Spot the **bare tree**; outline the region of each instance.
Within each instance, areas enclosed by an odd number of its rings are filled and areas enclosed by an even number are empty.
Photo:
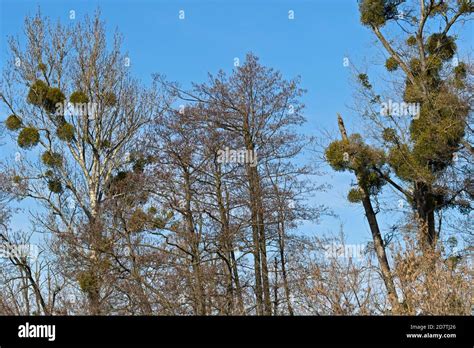
[[[129,148],[137,138],[141,128],[150,118],[154,111],[155,96],[145,90],[129,76],[127,59],[120,51],[120,35],[115,35],[110,51],[106,45],[104,25],[97,14],[93,19],[87,19],[73,27],[66,27],[60,24],[53,25],[39,14],[25,20],[26,47],[22,47],[16,39],[10,39],[11,59],[5,70],[0,97],[12,114],[7,120],[7,126],[17,137],[19,148],[30,149],[38,145],[44,152],[38,156],[40,160],[23,160],[20,165],[12,165],[11,172],[15,181],[24,183],[24,190],[18,194],[22,198],[31,198],[47,207],[48,217],[38,217],[38,222],[45,230],[54,234],[58,241],[75,244],[68,246],[64,245],[64,251],[71,248],[76,252],[65,256],[75,256],[73,272],[82,290],[87,295],[90,314],[100,314],[106,295],[102,288],[106,262],[100,247],[107,238],[107,229],[101,221],[101,207],[107,198],[106,190],[119,169],[131,165],[126,155]],[[17,58],[22,62],[18,65],[14,64]]]

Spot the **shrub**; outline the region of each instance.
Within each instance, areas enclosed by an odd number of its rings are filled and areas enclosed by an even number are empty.
[[[344,157],[344,153],[348,153],[350,149],[349,142],[341,140],[342,141],[335,141],[330,144],[325,151],[325,155],[326,159],[333,169],[337,171],[342,171],[347,169],[349,164],[347,160],[346,161]]]
[[[40,139],[40,135],[38,130],[36,128],[32,127],[25,127],[27,128],[23,128],[21,132],[19,133],[17,141],[19,146],[23,148],[28,149],[33,147],[37,145]]]
[[[459,10],[460,12],[465,13],[473,13],[474,11],[474,4],[472,1],[468,0],[458,0]]]
[[[408,81],[407,80],[404,95],[404,101],[410,103],[421,103],[423,100],[423,93],[421,87]]]
[[[372,25],[376,27],[384,26],[386,19],[384,13],[384,0],[363,0],[360,4],[360,8],[361,20],[362,24],[367,25]]]
[[[361,23],[367,26],[381,27],[385,24],[387,20],[395,18],[398,12],[397,9],[397,2],[390,0],[362,0],[359,6],[360,16]]]
[[[57,129],[57,134],[58,138],[64,141],[69,142],[73,140],[74,138],[75,131],[74,127],[70,123],[64,122],[64,123],[60,125]]]
[[[22,122],[18,116],[17,118],[17,116],[13,114],[9,116],[5,122],[6,127],[11,131],[15,131],[21,128],[22,124]]]
[[[108,92],[104,94],[103,101],[104,105],[108,107],[114,106],[117,102],[117,98],[115,94],[111,92]]]
[[[103,140],[100,145],[101,148],[104,149],[108,148],[112,145],[111,144],[109,140]]]
[[[62,165],[63,159],[61,155],[61,154],[49,151],[45,151],[42,156],[42,160],[44,164],[50,167],[58,167]]]
[[[415,46],[417,43],[417,41],[415,37],[414,36],[410,36],[406,41],[407,45],[410,46]]]
[[[48,181],[48,187],[51,192],[59,194],[60,192],[61,194],[63,190],[61,182],[57,179],[52,179]]]
[[[399,241],[393,247],[393,274],[399,280],[400,290],[404,295],[403,299],[404,315],[471,315],[472,293],[472,281],[470,275],[471,268],[469,264],[469,257],[450,253],[444,256],[440,247],[433,251],[423,253],[420,244],[409,235],[403,239],[403,247]]]
[[[40,80],[36,80],[32,85],[29,90],[27,98],[27,102],[34,105],[38,106],[42,106],[46,97],[49,88],[48,86],[44,81]]]
[[[134,211],[129,220],[129,230],[132,232],[139,232],[143,230],[144,230],[146,224],[149,219],[149,216],[143,211],[144,210],[138,209]]]
[[[437,56],[429,56],[427,60],[427,66],[428,74],[429,76],[437,78],[439,72],[442,67],[443,63],[442,59],[441,59]]]
[[[13,183],[18,184],[21,182],[22,178],[22,177],[18,175],[14,175],[12,178]]]
[[[448,7],[448,4],[441,1],[438,4],[434,5],[430,13],[430,17],[433,17],[439,14],[442,14],[447,11]]]
[[[87,103],[89,102],[89,98],[88,97],[84,92],[80,91],[76,91],[72,93],[69,99],[70,102],[74,104],[79,103]]]
[[[64,94],[62,92],[59,88],[49,88],[44,101],[44,107],[48,112],[53,113],[56,111],[56,104],[64,102],[65,98]]]
[[[421,72],[421,63],[419,59],[415,58],[414,58],[410,60],[409,64],[410,68],[414,75],[419,75]]]
[[[80,272],[77,278],[80,287],[83,292],[88,293],[93,291],[95,290],[98,284],[98,280],[96,276],[91,272]]]
[[[352,188],[348,193],[348,194],[347,198],[349,202],[354,203],[358,203],[362,201],[364,197],[364,195],[363,191],[359,188]]]
[[[391,57],[387,59],[385,65],[387,70],[390,71],[394,71],[398,69],[399,65],[396,59],[392,57]]]
[[[372,86],[369,81],[368,76],[367,74],[362,73],[358,75],[358,79],[360,83],[361,83],[363,87],[367,89],[371,89],[372,87]]]
[[[456,51],[457,47],[454,39],[452,36],[448,36],[441,33],[435,33],[428,37],[426,45],[428,52],[433,55],[437,55],[440,59],[446,60],[451,59],[454,55]]]
[[[467,73],[466,64],[462,62],[457,65],[454,70],[455,78],[458,79],[465,79],[467,75]]]

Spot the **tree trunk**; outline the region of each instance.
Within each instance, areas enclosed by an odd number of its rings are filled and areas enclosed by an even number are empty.
[[[369,193],[358,180],[359,187],[363,190],[364,196],[362,201],[366,216],[371,232],[373,239],[375,252],[377,256],[383,279],[392,308],[394,312],[400,312],[400,305],[399,303],[395,285],[386,253],[385,246],[380,231],[375,212],[373,208]],[[338,114],[338,126],[343,140],[349,141],[342,117]],[[359,173],[355,173],[357,177]]]
[[[420,232],[420,242],[423,253],[428,253],[434,250],[437,240],[437,235],[435,227],[434,208],[434,201],[430,186],[422,182],[415,182],[414,199],[416,207],[417,216],[421,220],[419,228]]]
[[[252,221],[252,227],[254,247],[256,284],[257,296],[257,307],[262,307],[259,314],[270,315],[272,311],[271,307],[270,290],[268,274],[268,269],[266,247],[266,238],[264,224],[264,214],[261,193],[261,189],[259,177],[256,167],[252,167],[247,162],[247,174],[249,183]],[[247,151],[253,151],[253,145],[248,140],[247,145]]]
[[[204,290],[202,282],[202,277],[199,244],[199,237],[196,233],[194,223],[191,206],[191,200],[192,198],[190,176],[189,172],[185,169],[184,173],[185,207],[185,215],[187,234],[191,241],[191,249],[193,257],[191,261],[192,271],[193,269],[195,299],[197,304],[197,315],[206,315],[206,306],[204,296]]]
[[[399,311],[400,307],[393,278],[388,261],[383,240],[379,228],[375,213],[373,209],[369,194],[364,191],[363,205],[373,238],[374,246],[380,267],[383,279],[388,295],[389,300],[394,311]]]
[[[283,216],[280,216],[280,220],[278,224],[279,227],[278,232],[279,230],[278,240],[279,244],[280,260],[281,264],[282,276],[283,283],[287,305],[289,315],[293,316],[294,312],[291,303],[290,291],[288,281],[287,273],[286,269],[285,250],[285,230]],[[280,210],[279,215],[282,215]]]

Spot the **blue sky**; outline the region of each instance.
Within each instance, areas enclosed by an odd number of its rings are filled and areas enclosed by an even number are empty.
[[[382,53],[370,31],[360,24],[357,2],[350,0],[192,0],[182,1],[160,0],[106,0],[102,1],[84,0],[56,1],[0,0],[0,44],[1,52],[0,69],[6,60],[6,36],[21,34],[24,17],[35,13],[39,4],[43,14],[66,23],[70,20],[70,11],[74,9],[77,21],[87,14],[92,15],[99,6],[110,34],[117,28],[124,36],[124,49],[130,57],[133,75],[149,84],[152,73],[161,73],[185,86],[192,81],[200,82],[205,80],[208,72],[217,72],[220,68],[228,72],[233,68],[234,58],[244,59],[246,53],[250,51],[259,56],[263,64],[280,70],[285,77],[302,76],[302,86],[309,91],[302,99],[306,105],[305,114],[308,120],[304,131],[309,134],[319,135],[322,129],[336,130],[336,111],[344,115],[349,131],[358,130],[358,119],[347,107],[352,101],[350,70],[342,65],[345,56],[357,65]],[[305,226],[304,229],[321,232],[338,232],[340,222],[344,222],[350,243],[370,241],[370,232],[365,221],[362,207],[348,203],[345,198],[352,178],[350,174],[334,173],[330,171],[321,181],[333,184],[333,189],[328,193],[318,195],[314,200],[316,204],[326,204],[339,214],[341,220],[326,218],[318,226]],[[8,143],[1,147],[2,156],[16,151],[7,138],[2,141]],[[27,227],[24,214],[20,214],[14,218],[14,227]],[[184,10],[185,20],[179,20],[179,10]],[[472,27],[466,31],[470,36],[472,52]],[[290,10],[294,11],[294,19],[290,20],[288,16]],[[22,207],[35,207],[23,201]]]

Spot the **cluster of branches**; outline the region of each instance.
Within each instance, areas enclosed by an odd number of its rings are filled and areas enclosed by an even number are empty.
[[[144,88],[131,78],[120,50],[120,37],[116,36],[110,51],[106,46],[104,27],[98,16],[72,27],[52,26],[40,14],[25,21],[28,42],[24,50],[15,39],[9,44],[13,54],[10,68],[5,71],[2,99],[11,112],[5,123],[21,147],[32,154],[6,167],[7,176],[12,180],[11,194],[21,199],[32,198],[46,209],[34,217],[37,231],[46,232],[48,248],[45,252],[48,276],[39,276],[38,283],[51,282],[50,271],[59,282],[53,291],[60,294],[61,301],[47,299],[50,295],[38,284],[38,312],[48,314],[60,312],[102,314],[106,313],[225,314],[293,314],[287,273],[285,244],[298,221],[317,219],[324,209],[306,207],[305,198],[319,188],[310,184],[311,168],[295,162],[309,140],[297,134],[296,128],[304,122],[299,99],[303,92],[297,79],[286,81],[279,72],[263,67],[252,54],[228,77],[222,72],[187,92],[157,75],[151,88]]]
[[[397,285],[394,268],[389,261],[387,246],[382,235],[375,206],[385,186],[389,186],[409,209],[409,220],[394,229],[413,231],[417,234],[416,246],[426,265],[434,262],[445,243],[440,242],[442,227],[450,210],[456,210],[461,221],[468,221],[472,210],[473,187],[472,168],[472,86],[473,66],[468,62],[460,61],[456,56],[457,48],[456,37],[452,32],[455,25],[466,23],[474,10],[474,3],[469,0],[448,1],[422,0],[417,4],[396,0],[364,0],[359,3],[361,23],[372,31],[386,53],[385,67],[389,74],[390,90],[379,94],[366,73],[358,73],[358,79],[361,86],[358,97],[362,105],[358,112],[370,123],[370,130],[364,135],[347,133],[342,117],[338,115],[338,124],[342,140],[331,142],[325,153],[327,161],[336,171],[349,171],[356,175],[356,186],[349,191],[348,198],[351,202],[362,203],[370,228],[384,284],[393,310],[398,313],[413,312],[409,303],[410,296]],[[473,238],[469,234],[468,223],[463,223],[461,228],[455,227],[454,242],[458,238],[467,237],[467,247],[454,258],[469,258]],[[419,275],[427,284],[435,273],[433,267],[428,267]],[[400,115],[399,104],[416,106],[413,111]],[[398,101],[397,108],[386,108],[382,113],[381,104],[393,100]],[[468,309],[470,300],[464,300]],[[449,295],[444,301],[452,301]]]

